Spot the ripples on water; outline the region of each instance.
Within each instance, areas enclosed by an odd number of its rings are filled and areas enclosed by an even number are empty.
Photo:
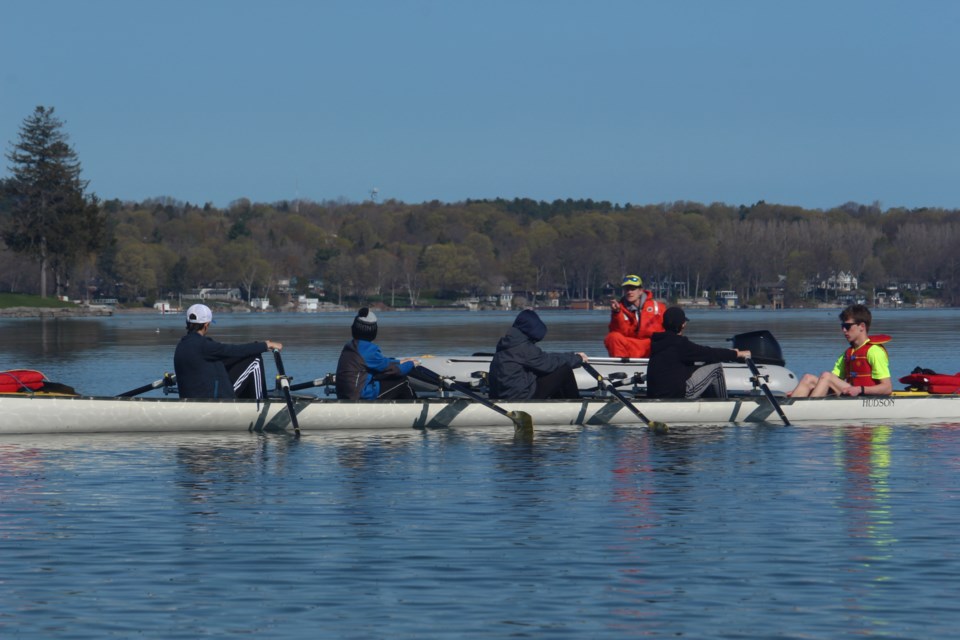
[[[501,431],[437,431],[312,435],[299,440],[269,436],[48,437],[1,443],[0,634],[41,637],[256,635],[279,637],[653,636],[734,637],[873,635],[888,637],[947,637],[959,620],[955,610],[959,430],[951,427],[700,427],[656,436],[639,429],[599,428],[539,432],[533,443],[519,443]]]
[[[0,440],[0,637],[125,637],[190,638],[209,636],[384,638],[536,637],[949,638],[960,623],[955,604],[960,452],[960,425],[690,427],[657,436],[637,428],[575,428],[539,431],[532,442],[517,442],[504,430],[473,429],[309,434],[298,440],[280,436],[226,435],[5,437]],[[150,380],[168,348],[135,319],[129,328],[89,325],[76,342],[71,328],[6,353],[19,364],[28,355],[48,368],[77,373],[105,392],[116,392],[117,379],[93,382],[108,363],[129,388]],[[288,344],[287,370],[304,370],[339,350],[305,338],[326,331],[280,319],[217,329],[261,338],[265,327]],[[798,351],[822,351],[831,363],[841,346],[833,312],[823,322],[827,335],[786,323],[776,331],[792,364]],[[955,345],[947,331],[905,339],[908,324],[925,325],[907,317],[895,332],[906,353],[925,362],[949,357],[922,345]],[[735,315],[691,316],[704,327],[693,338],[718,344],[730,334],[759,327],[735,325]],[[484,337],[501,331],[504,317],[456,327],[442,318],[447,349],[459,335]],[[582,341],[583,323],[547,316],[558,343]],[[405,334],[399,345],[417,353],[429,342],[409,316],[397,319]],[[797,370],[824,368],[820,358],[809,358]],[[932,324],[955,322],[956,316],[933,316]],[[295,356],[301,343],[313,357]]]

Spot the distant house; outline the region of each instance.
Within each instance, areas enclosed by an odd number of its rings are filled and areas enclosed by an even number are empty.
[[[466,297],[458,299],[455,303],[455,305],[462,306],[466,308],[471,311],[475,311],[479,310],[480,306],[480,298],[475,296],[470,297]]]
[[[252,298],[250,301],[250,306],[254,309],[260,311],[264,311],[271,307],[269,299],[265,298]]]
[[[319,304],[320,302],[318,298],[311,298],[301,295],[297,300],[296,310],[300,312],[317,312],[319,309]]]
[[[199,288],[191,291],[182,295],[182,299],[195,300],[215,300],[231,302],[236,301],[242,301],[241,293],[239,288]]]
[[[851,272],[842,271],[832,274],[820,283],[820,289],[838,292],[849,292],[858,289],[858,279]]]
[[[500,286],[500,292],[498,298],[498,306],[504,309],[511,309],[514,295],[512,291],[512,285],[505,284]]]
[[[324,281],[321,279],[310,279],[308,283],[308,290],[318,296],[318,298],[324,298],[326,295]]]
[[[787,285],[787,280],[785,275],[778,275],[778,279],[774,282],[774,281],[763,282],[759,284],[758,289],[762,291],[772,298],[776,295],[782,296],[785,294]]]
[[[735,290],[720,290],[716,292],[715,300],[716,304],[722,308],[737,308],[739,305],[739,297]]]

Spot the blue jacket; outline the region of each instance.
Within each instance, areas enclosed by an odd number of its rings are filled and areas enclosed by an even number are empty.
[[[336,380],[337,397],[341,399],[377,399],[380,394],[380,379],[388,377],[398,377],[408,375],[415,365],[412,361],[401,363],[398,359],[385,357],[376,343],[361,339],[348,342],[344,347],[337,365]]]
[[[266,342],[256,342],[244,344],[223,344],[192,331],[181,338],[174,355],[174,365],[180,398],[235,398],[233,386],[229,378],[224,361],[231,359],[255,356],[267,351]]]

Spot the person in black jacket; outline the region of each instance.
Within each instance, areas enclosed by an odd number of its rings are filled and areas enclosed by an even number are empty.
[[[651,398],[683,398],[692,399],[702,397],[710,388],[712,397],[727,398],[726,387],[721,362],[732,362],[738,359],[752,357],[749,350],[715,348],[696,344],[682,335],[688,321],[681,307],[671,307],[664,314],[664,331],[653,334],[650,357],[647,372],[647,396]],[[706,363],[701,367],[697,363]]]
[[[174,364],[180,398],[209,398],[230,399],[239,397],[262,399],[265,393],[265,378],[260,354],[269,350],[282,349],[282,343],[270,341],[243,344],[225,344],[216,341],[206,335],[212,320],[212,312],[205,304],[195,304],[188,309],[186,324],[187,334],[181,338],[174,355]]]
[[[579,398],[579,390],[572,370],[589,360],[585,353],[546,353],[535,344],[545,337],[548,328],[534,311],[527,309],[518,314],[510,330],[499,341],[489,369],[490,398],[495,399],[524,399]]]

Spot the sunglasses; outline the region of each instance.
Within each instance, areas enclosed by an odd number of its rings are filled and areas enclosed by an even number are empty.
[[[860,323],[854,322],[843,322],[845,323],[841,323],[841,326],[844,331],[848,331],[851,328]]]

